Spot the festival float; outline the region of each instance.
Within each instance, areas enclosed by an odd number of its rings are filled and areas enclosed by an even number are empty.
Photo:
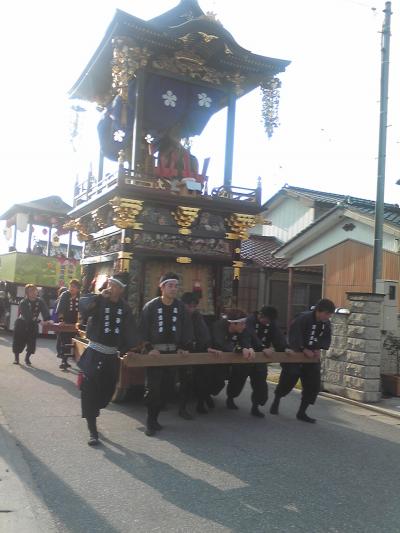
[[[241,47],[212,13],[204,13],[195,0],[182,0],[175,8],[146,21],[122,11],[117,11],[96,51],[70,91],[72,106],[76,113],[72,133],[78,153],[81,147],[90,147],[86,167],[76,181],[73,208],[69,213],[70,220],[65,227],[76,232],[84,247],[81,263],[84,289],[94,288],[98,290],[109,276],[117,272],[125,272],[128,280],[127,299],[136,316],[144,303],[155,296],[160,276],[168,270],[179,274],[181,291],[197,291],[201,297],[199,309],[207,316],[217,316],[223,308],[240,305],[238,293],[242,263],[240,252],[242,241],[248,238],[250,229],[265,222],[260,216],[262,191],[260,178],[255,189],[232,185],[236,101],[258,87],[261,92],[261,112],[266,132],[270,137],[277,124],[280,81],[277,75],[285,70],[290,62],[255,54]],[[220,143],[225,150],[223,176],[212,178],[220,183],[211,188],[208,174],[209,160],[199,161],[191,152],[191,140],[201,134],[212,116],[226,108],[226,132]],[[129,386],[142,378],[137,369],[126,368],[117,388],[116,398],[122,398]],[[98,118],[90,123],[87,118],[94,113]],[[77,352],[82,351],[84,343],[77,342]],[[249,177],[243,175],[244,184]]]
[[[0,254],[0,323],[6,328],[12,330],[17,317],[19,304],[25,295],[24,289],[26,284],[31,283],[36,285],[39,289],[40,295],[45,301],[51,313],[54,309],[57,297],[57,292],[60,287],[67,286],[70,280],[75,278],[80,279],[80,264],[79,257],[74,256],[80,254],[81,247],[72,244],[72,232],[69,233],[67,244],[62,244],[59,237],[67,232],[63,227],[68,220],[67,212],[72,208],[57,196],[52,196],[24,203],[19,203],[11,206],[0,218],[6,222],[3,234],[4,239],[9,242],[8,252]],[[49,331],[43,331],[39,324],[39,333],[45,333]]]

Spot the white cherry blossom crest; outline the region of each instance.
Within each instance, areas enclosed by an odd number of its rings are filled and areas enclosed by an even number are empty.
[[[161,95],[164,100],[164,105],[172,107],[176,107],[177,97],[171,90],[167,90],[165,94]]]
[[[208,108],[210,107],[212,102],[212,98],[207,95],[207,94],[203,92],[204,93],[200,93],[197,95],[199,100],[198,103],[199,106]]]

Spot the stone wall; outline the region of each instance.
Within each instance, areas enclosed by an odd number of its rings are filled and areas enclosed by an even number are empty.
[[[386,345],[384,340],[382,349],[381,372],[383,374],[395,374],[400,373],[399,368],[400,364],[398,364],[397,355],[394,353],[390,353],[394,351],[389,349]],[[389,338],[390,341],[390,336],[392,335],[400,339],[400,316],[398,314],[397,327],[396,331],[392,331],[388,332]]]
[[[333,318],[333,333],[331,347],[324,355],[322,359],[322,378],[323,390],[362,402],[378,402],[381,397],[380,376],[381,372],[383,336],[381,330],[381,322],[382,304],[384,296],[379,294],[353,293],[348,293],[348,298],[350,302],[350,314],[336,314]]]

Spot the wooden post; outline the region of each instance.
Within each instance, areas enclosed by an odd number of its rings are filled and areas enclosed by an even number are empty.
[[[71,253],[72,239],[72,230],[70,230],[69,233],[68,243],[67,247],[67,251],[66,255],[68,259],[69,258]]]
[[[262,178],[259,176],[257,180],[256,198],[256,202],[260,205],[262,204]]]
[[[15,221],[14,228],[13,243],[12,247],[14,248],[14,251],[16,251],[17,235],[17,224]]]
[[[132,144],[131,169],[135,172],[140,172],[142,169],[142,146],[141,146],[143,134],[143,120],[144,98],[145,76],[145,71],[141,69],[137,71],[136,77],[135,100],[135,112],[133,125]]]
[[[98,184],[101,184],[103,179],[104,163],[104,155],[102,150],[100,148],[99,156],[98,175],[98,181],[97,179]]]
[[[30,216],[29,221],[28,238],[28,240],[27,253],[31,253],[32,249],[31,250],[31,245],[33,230],[32,222],[32,218]]]
[[[49,232],[48,237],[47,248],[46,255],[49,256],[50,256],[51,246],[52,228],[52,226],[49,226]]]
[[[292,312],[293,290],[293,281],[294,267],[289,267],[288,272],[289,270],[288,285],[288,292],[287,313],[287,331],[289,331],[289,327],[292,320]]]
[[[232,93],[229,95],[227,115],[226,145],[225,152],[224,184],[224,188],[230,188],[232,183],[233,163],[234,139],[235,129],[236,96],[236,95]]]

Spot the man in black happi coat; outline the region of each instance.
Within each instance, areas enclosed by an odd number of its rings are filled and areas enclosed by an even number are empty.
[[[91,294],[80,298],[79,310],[83,318],[87,320],[86,336],[90,341],[78,364],[84,375],[80,388],[81,396],[82,418],[86,418],[90,434],[88,445],[96,445],[98,441],[96,419],[100,414],[100,409],[105,408],[111,400],[114,393],[118,375],[118,350],[122,353],[129,350],[134,351],[138,341],[136,325],[130,308],[122,298],[126,286],[123,275],[116,275],[108,280],[108,287],[99,294]]]
[[[287,345],[286,340],[277,323],[277,310],[271,306],[263,306],[260,311],[249,316],[246,322],[247,329],[252,334],[253,346],[256,351],[263,351],[267,356],[273,352],[271,346],[278,352],[285,351]],[[238,376],[236,385],[239,392],[243,389],[247,376],[249,376],[252,389],[252,396],[251,394],[252,405],[251,414],[256,417],[262,418],[265,416],[258,408],[259,405],[263,406],[267,402],[268,396],[268,386],[266,381],[268,370],[267,363],[256,363],[251,365],[240,365],[244,367],[241,375]]]
[[[79,300],[80,282],[73,278],[69,283],[69,289],[62,293],[59,298],[56,309],[56,313],[60,322],[64,322],[67,324],[76,324],[78,320]],[[70,366],[68,363],[68,352],[75,334],[70,332],[62,332],[57,335],[58,358],[59,356],[62,360],[60,366],[61,369],[65,370]]]
[[[19,356],[26,346],[25,364],[31,367],[30,356],[35,353],[36,347],[36,340],[38,333],[38,324],[40,323],[39,314],[43,319],[47,323],[50,319],[49,311],[44,301],[38,297],[38,290],[36,286],[28,283],[25,287],[25,297],[19,305],[18,316],[14,326],[13,342],[14,364],[19,364]]]
[[[159,284],[161,295],[146,303],[141,313],[139,330],[144,351],[152,355],[156,355],[172,353],[186,353],[193,339],[193,329],[191,319],[182,302],[177,299],[179,280],[176,274],[169,272],[161,277]],[[145,432],[147,436],[152,436],[163,427],[158,422],[159,413],[165,400],[164,392],[170,380],[170,375],[177,370],[173,367],[147,367],[146,372],[146,386],[145,399],[148,410]],[[187,395],[185,391],[180,390],[179,410],[183,418],[192,418],[186,415],[186,407]]]
[[[223,318],[214,323],[212,328],[213,348],[226,352],[234,352],[241,353],[246,360],[251,361],[254,357],[254,350],[252,346],[252,337],[246,326],[247,314],[238,309],[230,309]],[[238,385],[239,380],[244,372],[241,367],[249,365],[239,364],[234,364],[229,367],[218,365],[218,369],[219,373],[225,372],[228,376],[227,396],[226,405],[229,409],[239,409],[234,402],[234,398],[238,396],[240,392]]]
[[[306,422],[315,423],[315,419],[310,417],[305,413],[308,406],[314,404],[320,389],[320,349],[328,350],[331,342],[331,330],[330,319],[335,310],[335,305],[331,300],[321,299],[313,310],[304,312],[295,318],[290,326],[288,337],[290,349],[296,352],[303,352],[306,357],[315,362],[307,363],[285,363],[281,365],[282,369],[278,385],[275,390],[275,398],[270,410],[271,414],[278,414],[280,398],[286,396],[295,386],[299,378],[302,384],[302,397],[300,407],[297,414],[297,419]]]

